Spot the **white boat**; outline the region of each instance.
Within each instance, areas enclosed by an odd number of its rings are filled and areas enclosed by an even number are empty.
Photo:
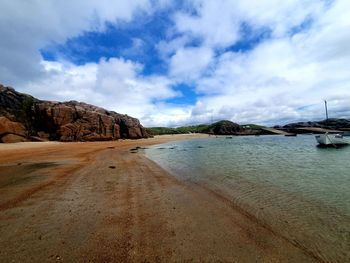
[[[345,138],[344,137],[343,135],[339,134],[332,134],[324,133],[326,134],[317,135],[315,136],[317,141],[320,145],[325,145],[325,146],[329,145],[330,146],[343,145],[350,144],[350,141]]]
[[[350,140],[347,139],[343,137],[343,134],[330,134],[327,132],[324,134],[316,135],[315,137],[320,146],[332,146],[336,147],[338,145],[345,145],[350,144]],[[325,106],[326,118],[326,122],[328,119],[328,115],[327,102],[325,99]]]

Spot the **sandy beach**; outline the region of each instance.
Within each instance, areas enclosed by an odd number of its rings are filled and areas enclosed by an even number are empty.
[[[173,140],[181,140],[202,137],[207,135],[176,135],[137,140],[124,140],[109,142],[64,143],[54,142],[34,143],[0,144],[0,262],[201,262],[317,262],[318,259],[307,253],[302,247],[292,243],[280,236],[241,208],[237,207],[227,198],[219,193],[211,191],[203,186],[182,182],[145,157],[142,151],[134,153],[129,149],[164,143]]]

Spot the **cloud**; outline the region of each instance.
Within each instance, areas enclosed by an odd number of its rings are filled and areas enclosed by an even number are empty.
[[[201,38],[206,46],[227,46],[238,40],[239,36],[239,21],[237,15],[237,9],[234,1],[217,0],[215,1],[208,0],[210,1],[195,1],[195,10],[197,14],[195,15],[184,12],[179,12],[175,17],[176,28],[178,32],[191,35],[194,38]]]
[[[333,112],[333,117],[340,117],[349,116],[350,110],[350,77],[347,73],[350,69],[350,50],[347,46],[350,35],[350,20],[345,10],[349,10],[349,1],[339,0],[328,6],[322,1],[312,1],[307,3],[303,1],[284,1],[283,3],[274,1],[260,1],[256,2],[242,1],[220,1],[223,14],[216,13],[211,1],[201,2],[197,0],[197,9],[195,14],[178,15],[176,22],[182,38],[202,36],[203,41],[200,48],[210,47],[214,55],[206,63],[211,65],[209,71],[202,70],[199,74],[188,74],[195,77],[195,84],[197,92],[202,94],[200,106],[194,105],[192,117],[199,116],[208,121],[210,117],[208,113],[216,119],[224,118],[240,122],[274,123],[319,118],[323,118],[323,100],[328,99],[338,111]],[[254,49],[243,52],[230,51],[218,52],[215,46],[228,46],[243,36],[239,35],[235,38],[220,37],[221,41],[215,41],[215,35],[210,27],[211,17],[224,17],[220,22],[232,28],[227,32],[236,32],[236,18],[240,22],[248,23],[255,28],[270,28],[273,33],[270,38],[262,40]],[[188,72],[193,72],[186,68],[193,63],[193,57],[186,55],[178,65]],[[313,22],[305,28],[298,26],[308,19]],[[232,18],[228,23],[225,19],[226,15]],[[343,96],[343,100],[338,100],[333,97]],[[207,7],[212,13],[206,12]],[[183,50],[181,45],[178,50]],[[231,9],[227,8],[231,4]],[[177,22],[183,19],[181,23]]]
[[[125,1],[96,0],[58,1],[51,0],[43,1],[37,1],[33,0],[25,1],[18,1],[2,1],[0,11],[0,56],[2,59],[0,66],[0,71],[1,81],[5,84],[9,84],[19,86],[28,81],[38,80],[46,73],[41,63],[40,49],[51,43],[63,43],[68,39],[74,36],[81,34],[85,31],[100,31],[104,29],[105,22],[117,23],[119,21],[130,21],[134,13],[140,10],[146,12],[150,12],[150,4],[148,0]]]
[[[170,70],[170,75],[184,82],[191,81],[198,79],[203,73],[207,68],[211,62],[214,54],[212,50],[208,48],[204,47],[198,48],[181,48],[171,57],[169,66]]]
[[[170,98],[180,95],[173,90],[171,81],[164,77],[155,75],[147,76],[141,76],[143,65],[134,62],[116,58],[109,59],[102,59],[97,63],[90,63],[78,66],[68,62],[54,62],[42,61],[43,68],[46,72],[45,77],[39,81],[31,82],[23,87],[24,90],[30,90],[32,94],[40,98],[62,101],[63,100],[76,100],[102,106],[108,109],[127,114],[140,118],[144,118],[146,114],[156,114],[157,110],[156,103],[161,100]]]
[[[264,0],[254,1],[232,0],[201,0],[185,1],[180,5],[168,0],[107,1],[79,0],[73,2],[55,1],[32,1],[2,1],[0,11],[0,55],[2,59],[0,65],[0,82],[44,99],[65,100],[74,99],[91,103],[137,117],[146,125],[167,125],[174,126],[223,119],[229,119],[242,123],[252,122],[270,124],[299,120],[323,118],[323,100],[328,99],[331,117],[350,117],[350,50],[347,45],[350,41],[350,2],[346,0],[306,0]],[[149,56],[144,65],[115,55],[79,65],[58,57],[56,61],[44,61],[39,49],[64,43],[87,32],[104,32],[106,24],[116,27],[122,22],[126,24],[139,23],[144,17],[150,20],[166,15],[164,32],[149,30],[141,37],[130,34],[131,46],[117,54],[135,59],[142,56]],[[176,91],[176,84],[193,88],[198,97],[194,105],[169,103],[169,99],[181,95]],[[153,45],[157,52],[148,55],[147,45]],[[153,74],[151,69],[160,65],[162,69]],[[270,32],[262,37],[256,37],[262,32]],[[119,30],[128,30],[127,26]],[[165,36],[159,42],[159,36]],[[234,48],[238,43],[241,48]],[[81,38],[79,44],[84,44]]]
[[[188,10],[180,11],[174,15],[175,28],[177,32],[185,35],[189,35],[193,38],[200,38],[205,46],[216,48],[224,48],[232,45],[242,38],[241,27],[243,23],[249,24],[253,29],[268,28],[272,30],[274,36],[280,37],[290,33],[292,29],[299,26],[307,20],[311,20],[320,15],[324,7],[324,2],[317,0],[310,1],[294,0],[281,1],[277,0],[243,1],[221,0],[195,0]]]

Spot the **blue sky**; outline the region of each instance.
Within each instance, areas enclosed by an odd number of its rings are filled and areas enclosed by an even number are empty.
[[[350,110],[350,51],[348,47],[350,35],[350,3],[345,0],[280,1],[272,0],[251,1],[231,0],[205,0],[181,1],[155,0],[113,1],[77,0],[71,3],[49,0],[45,2],[31,1],[12,1],[0,4],[0,39],[0,54],[3,58],[0,64],[0,82],[43,99],[60,100],[80,100],[136,117],[146,126],[175,126],[209,122],[213,119],[228,119],[239,123],[280,124],[295,121],[323,118],[323,100],[328,99],[331,116],[349,118]]]

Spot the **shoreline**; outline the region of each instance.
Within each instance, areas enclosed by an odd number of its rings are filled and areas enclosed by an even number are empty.
[[[7,146],[0,145],[0,244],[2,248],[0,258],[6,261],[52,261],[85,262],[91,260],[95,262],[138,262],[142,261],[159,262],[225,261],[250,262],[315,262],[319,261],[300,248],[284,240],[250,218],[231,203],[217,193],[213,193],[200,186],[186,184],[173,176],[143,154],[130,154],[130,149],[137,146],[143,147],[178,140],[183,140],[208,137],[195,135],[165,135],[148,139],[107,142],[67,143],[26,143]]]

